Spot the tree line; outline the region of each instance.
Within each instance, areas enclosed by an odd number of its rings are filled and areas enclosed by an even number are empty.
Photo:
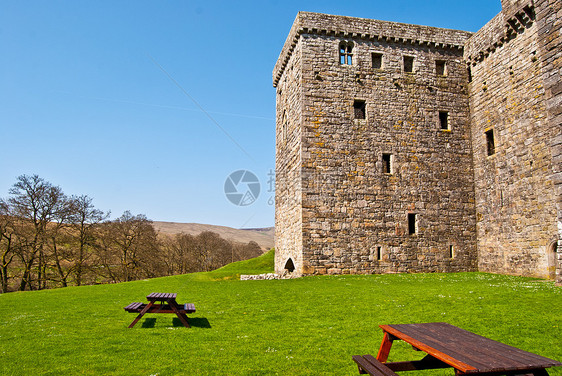
[[[173,236],[163,236],[158,234],[150,220],[143,214],[133,215],[127,210],[118,218],[110,220],[109,214],[96,208],[88,195],[72,196],[65,195],[63,190],[36,175],[21,175],[11,188],[7,198],[0,198],[0,292],[35,290],[74,285],[121,282],[163,276],[213,270],[232,262],[259,256],[262,252],[258,244],[252,241],[247,244],[231,242],[210,231],[203,232],[198,235],[180,234]]]

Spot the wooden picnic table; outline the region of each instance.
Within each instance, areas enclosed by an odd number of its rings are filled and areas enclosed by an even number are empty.
[[[195,305],[190,303],[184,304],[177,304],[176,299],[177,293],[157,293],[153,292],[145,298],[150,302],[146,304],[139,302],[134,302],[123,308],[128,312],[135,313],[139,312],[139,314],[128,327],[131,328],[147,313],[175,313],[185,327],[190,327],[189,323],[188,323],[186,314],[195,312]]]
[[[543,376],[548,375],[546,368],[557,366],[562,366],[560,362],[518,349],[462,329],[447,323],[439,323],[406,324],[396,325],[379,325],[384,333],[383,340],[376,358],[370,355],[353,356],[353,360],[358,364],[360,374],[369,374],[375,376],[385,376],[397,375],[394,371],[406,371],[443,368],[451,367],[455,369],[455,375],[484,375],[488,376],[507,375],[528,375]],[[387,362],[388,356],[394,340],[402,340],[410,344],[417,350],[428,353],[423,359],[418,361]]]

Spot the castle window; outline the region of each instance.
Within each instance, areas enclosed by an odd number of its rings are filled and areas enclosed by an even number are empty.
[[[404,56],[403,59],[404,68],[404,72],[411,73],[413,72],[414,58],[415,57],[409,56]]]
[[[377,69],[382,69],[382,60],[383,54],[381,53],[373,53],[371,54],[372,60],[372,68]]]
[[[472,73],[470,65],[467,66],[468,82],[471,83],[472,81]]]
[[[450,130],[449,123],[449,119],[448,112],[446,111],[439,111],[439,117],[440,129],[443,130]]]
[[[455,255],[454,251],[454,247],[453,245],[449,245],[449,258],[453,259]]]
[[[392,172],[392,155],[387,153],[383,153],[382,156],[382,172],[387,174],[391,174]]]
[[[281,141],[284,142],[287,138],[287,128],[286,113],[284,109],[283,111],[281,123]]]
[[[365,119],[366,117],[366,112],[365,107],[366,109],[365,101],[363,100],[355,100],[353,105],[354,109],[354,118],[357,119]]]
[[[417,232],[417,215],[414,213],[408,213],[408,230],[409,234],[416,234]]]
[[[352,54],[353,47],[353,43],[351,42],[341,42],[339,46],[339,50],[340,64],[343,65],[352,65],[353,59],[353,52]]]
[[[376,249],[376,254],[375,256],[377,261],[380,261],[382,257],[382,248],[381,246],[377,246]]]
[[[436,75],[441,76],[445,76],[446,74],[446,62],[442,60],[436,60],[435,65],[436,63]]]
[[[495,143],[494,138],[493,129],[491,129],[485,132],[487,149],[487,155],[490,156],[495,154]]]

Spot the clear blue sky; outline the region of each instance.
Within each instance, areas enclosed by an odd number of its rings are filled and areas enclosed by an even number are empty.
[[[5,197],[20,174],[37,174],[71,194],[88,194],[98,208],[119,216],[126,209],[154,220],[205,223],[237,227],[265,227],[274,225],[273,192],[268,192],[268,172],[275,169],[275,91],[272,85],[271,72],[297,12],[301,10],[476,31],[500,11],[500,0],[437,0],[337,1],[329,0],[197,1],[161,0],[146,1],[26,0],[0,0],[0,197]],[[224,195],[224,183],[230,173],[239,169],[251,170],[261,182],[260,196],[251,206],[235,206]]]

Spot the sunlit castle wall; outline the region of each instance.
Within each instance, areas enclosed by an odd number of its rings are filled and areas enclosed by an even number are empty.
[[[557,247],[560,237],[560,174],[561,148],[560,67],[562,59],[560,51],[560,1],[539,0],[535,1],[502,0],[503,11],[467,41],[464,55],[470,69],[471,79],[469,86],[475,183],[479,270],[493,272],[550,278],[555,278],[557,266],[560,274]]]
[[[298,32],[298,28],[294,24],[284,46],[274,71],[274,85],[276,89],[276,154],[275,241],[275,268],[277,273],[281,274],[286,270],[291,271],[293,276],[300,276],[303,263],[302,244],[302,148],[302,116],[303,88],[301,81],[302,73],[302,46],[294,42],[295,36]]]
[[[463,60],[463,45],[472,33],[373,20],[301,12],[297,17],[274,72],[274,84],[277,88],[277,174],[283,178],[278,182],[276,225],[277,272],[283,272],[289,259],[295,262],[295,275],[476,270],[476,238],[472,160],[470,137],[466,64]]]
[[[557,0],[502,0],[503,11],[476,33],[313,13],[299,12],[272,74],[277,93],[276,271],[280,274],[291,272],[292,276],[325,274],[448,271],[474,270],[551,278],[562,284],[562,243],[562,71],[561,2]]]

